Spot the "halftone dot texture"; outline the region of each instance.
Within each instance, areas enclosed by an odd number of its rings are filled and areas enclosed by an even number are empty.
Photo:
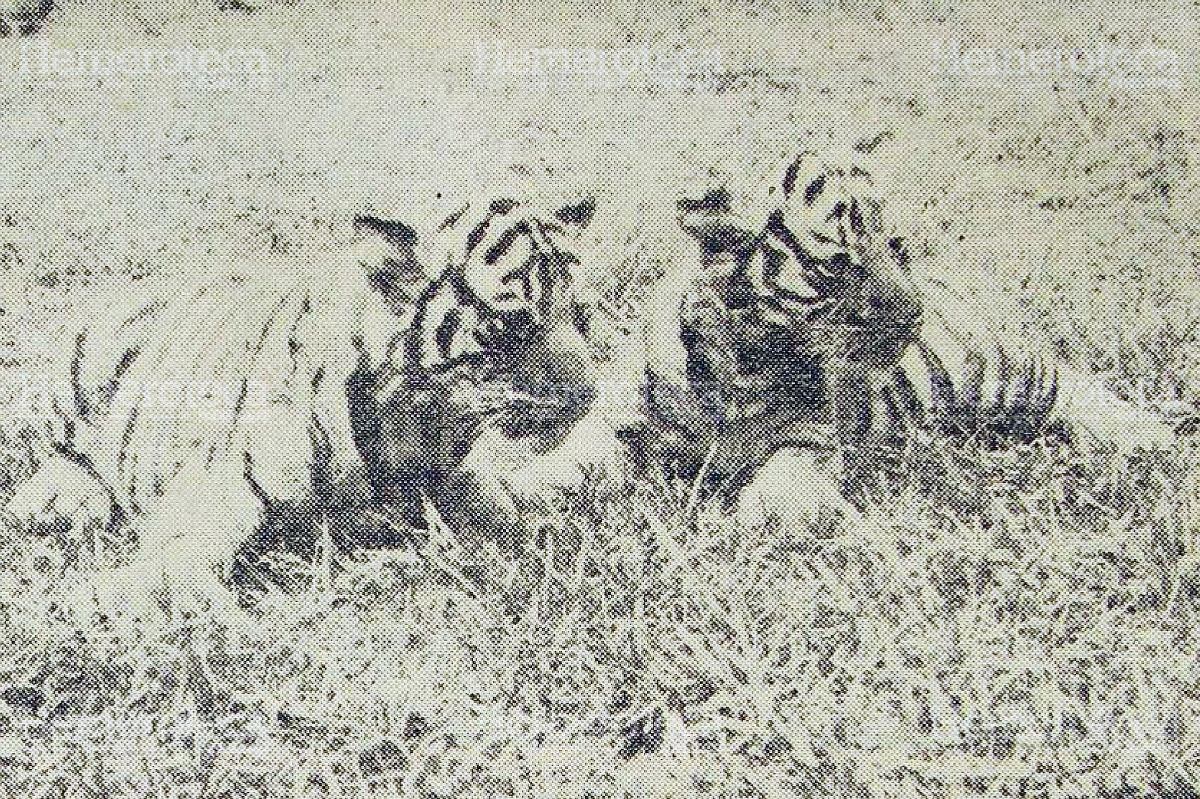
[[[548,0],[510,5],[409,3],[404,8],[365,0],[0,0],[0,797],[1196,797],[1199,785],[1196,64],[1200,20],[1188,3],[952,3],[938,0]],[[543,222],[562,222],[561,247],[578,257],[570,298],[588,309],[588,346],[579,346],[573,316],[551,338],[576,360],[527,358],[520,382],[471,377],[387,395],[393,410],[502,405],[510,411],[480,435],[468,476],[421,497],[421,476],[393,469],[385,483],[398,488],[367,511],[354,505],[361,427],[380,409],[332,401],[364,353],[381,353],[433,276],[412,267],[467,243],[433,234],[440,221],[493,199],[529,199]],[[796,260],[770,262],[763,241],[786,255],[784,238],[762,237],[788,167],[808,150],[831,163],[869,163],[888,229],[901,237],[926,319],[959,334],[921,329],[945,360],[957,400],[954,430],[919,424],[896,441],[850,428],[887,386],[847,368],[830,387],[839,413],[782,432],[776,382],[748,376],[753,359],[829,343]],[[448,354],[528,341],[529,317],[477,319],[466,337],[451,336],[464,315],[428,337]],[[365,458],[375,464],[429,458],[447,439],[479,431],[401,415],[404,445]],[[561,234],[530,226],[507,238],[484,233],[494,264],[549,251]],[[1037,420],[1054,371],[1053,422],[1032,435],[979,421],[982,411]],[[934,409],[935,370],[909,362],[918,398],[903,408]],[[803,337],[759,337],[763,296]],[[262,526],[262,497],[324,491],[320,513],[309,502],[276,503]],[[849,207],[804,229],[856,236]],[[901,293],[876,281],[869,292],[894,317],[909,306]],[[110,494],[130,474],[167,474],[163,496],[148,482]],[[783,453],[752,474],[737,469],[786,439]],[[107,406],[114,378],[133,401],[118,413]],[[580,232],[581,198],[594,197],[594,215]],[[379,371],[383,397],[403,376]],[[538,431],[517,446],[503,430]],[[690,357],[678,321],[692,320]]]

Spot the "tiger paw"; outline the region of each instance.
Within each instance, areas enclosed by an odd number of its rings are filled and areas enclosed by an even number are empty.
[[[152,559],[140,559],[127,566],[97,573],[75,591],[71,604],[78,619],[99,624],[123,635],[166,627],[174,628],[215,622],[231,629],[253,631],[255,624],[249,613],[239,606],[233,593],[220,582],[215,573],[201,566],[192,569],[172,568]]]
[[[167,569],[164,574],[162,600],[172,622],[176,624],[196,624],[214,622],[235,629],[250,631],[256,626],[249,612],[240,605],[234,592],[220,580],[214,570],[201,565],[191,569]]]
[[[812,451],[789,448],[775,452],[759,470],[739,495],[735,511],[735,520],[740,526],[750,529],[774,525],[783,529],[827,534],[844,525],[854,523],[859,517],[857,510],[845,499],[835,473]]]
[[[78,620],[85,623],[95,623],[123,634],[130,634],[138,629],[161,624],[166,620],[165,606],[162,600],[162,574],[148,562],[136,561],[128,566],[94,573],[88,576],[70,593],[69,604]]]
[[[55,456],[47,459],[30,479],[21,484],[4,508],[4,513],[9,521],[35,534],[46,534],[61,530],[83,530],[92,527],[104,527],[110,523],[112,512],[110,500],[102,485],[82,467],[65,458]]]

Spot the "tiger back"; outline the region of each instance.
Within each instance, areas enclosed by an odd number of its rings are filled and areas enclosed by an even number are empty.
[[[356,222],[355,240],[338,244],[352,253],[300,266],[293,261],[271,263],[265,254],[252,263],[202,272],[179,282],[168,280],[139,297],[136,310],[99,316],[79,331],[65,360],[62,397],[55,404],[64,416],[63,433],[32,477],[5,507],[10,518],[25,522],[58,515],[78,527],[111,528],[128,523],[136,530],[140,547],[127,575],[116,583],[123,605],[165,583],[212,596],[219,576],[228,575],[236,552],[274,520],[299,531],[328,510],[372,502],[365,465],[355,443],[351,408],[359,403],[354,375],[378,369],[393,339],[410,327],[416,298],[429,282],[416,263],[407,226],[363,216]]]
[[[1049,434],[1125,451],[1169,448],[1177,441],[1174,430],[1161,415],[1119,397],[1096,376],[1090,375],[1057,357],[1043,335],[1020,326],[1018,309],[1011,307],[1005,319],[1002,300],[992,300],[985,305],[935,279],[920,282],[930,312],[918,339],[888,377],[876,384],[877,416],[896,446],[920,432],[973,441],[994,448],[1028,443]]]

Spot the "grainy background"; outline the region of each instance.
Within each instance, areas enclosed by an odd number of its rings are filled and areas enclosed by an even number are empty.
[[[310,269],[335,256],[351,215],[367,208],[424,226],[458,195],[514,190],[541,196],[598,195],[596,281],[655,275],[685,262],[671,210],[677,197],[724,183],[743,209],[762,208],[786,158],[802,146],[824,151],[888,131],[875,155],[889,210],[919,256],[916,268],[975,294],[1007,327],[1038,330],[1061,355],[1174,417],[1194,414],[1197,391],[1197,60],[1200,13],[1191,3],[682,0],[392,6],[365,2],[62,2],[33,36],[0,40],[0,351],[8,377],[34,372],[70,321],[137,291],[138,280],[274,250]],[[456,583],[453,568],[418,569],[411,554],[347,560],[332,586],[317,580],[297,597],[268,594],[269,641],[241,642],[220,627],[110,632],[70,616],[58,592],[121,543],[6,537],[0,580],[0,796],[365,796],[369,791],[428,796],[1193,796],[1200,776],[1200,688],[1196,657],[1197,561],[1188,491],[1168,469],[1046,451],[966,457],[937,450],[931,462],[972,501],[949,513],[918,491],[875,511],[876,532],[830,542],[793,532],[756,541],[723,525],[713,508],[697,527],[680,523],[675,494],[572,497],[546,515],[568,542],[590,541],[598,567],[557,573],[532,555],[483,596]],[[479,76],[477,49],[544,47],[719,52],[718,74],[655,90],[638,76],[603,87],[569,76],[544,89],[520,75]],[[945,42],[990,49],[1165,48],[1179,57],[1176,81],[1145,88],[1072,72],[955,81],[942,73]],[[188,48],[260,48],[266,74],[199,85],[187,75],[67,75],[43,68],[41,50]],[[6,479],[19,478],[30,461],[22,423],[6,427]]]

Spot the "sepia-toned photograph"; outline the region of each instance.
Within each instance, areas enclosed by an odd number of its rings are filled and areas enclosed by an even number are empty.
[[[518,0],[508,3],[347,0],[0,0],[0,799],[1200,799],[1200,8],[1180,0]]]

